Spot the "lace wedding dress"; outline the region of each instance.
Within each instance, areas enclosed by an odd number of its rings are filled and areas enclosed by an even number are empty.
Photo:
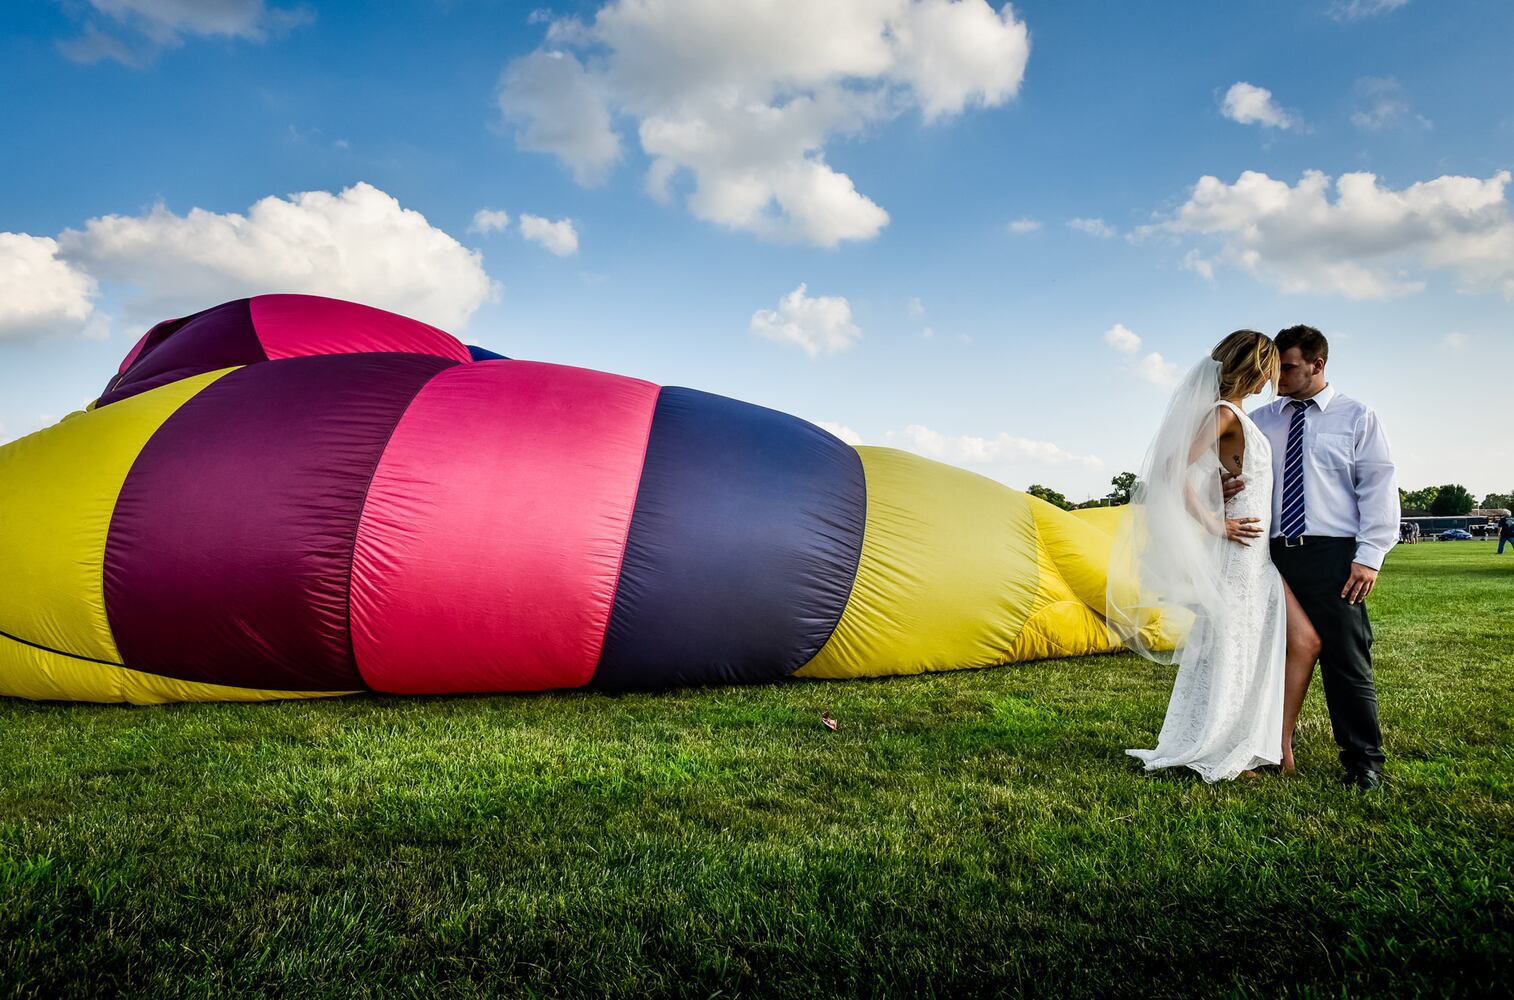
[[[1282,580],[1269,554],[1272,484],[1271,445],[1263,432],[1239,407],[1222,400],[1214,405],[1232,408],[1241,421],[1245,445],[1241,472],[1247,487],[1224,505],[1226,518],[1258,517],[1262,533],[1247,546],[1227,541],[1220,552],[1219,596],[1225,608],[1221,627],[1212,619],[1200,616],[1180,653],[1176,679],[1156,749],[1126,751],[1145,763],[1146,770],[1182,766],[1194,769],[1208,782],[1232,779],[1247,769],[1280,762],[1285,669],[1286,609]]]

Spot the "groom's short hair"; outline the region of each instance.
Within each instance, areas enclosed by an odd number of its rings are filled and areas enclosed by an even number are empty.
[[[1311,362],[1317,360],[1328,360],[1328,341],[1318,329],[1305,325],[1296,325],[1280,331],[1274,341],[1280,354],[1294,347],[1299,348],[1304,360]]]

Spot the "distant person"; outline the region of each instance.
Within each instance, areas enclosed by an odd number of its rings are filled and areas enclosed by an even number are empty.
[[[1272,558],[1318,634],[1322,646],[1318,656],[1332,726],[1347,784],[1367,791],[1380,785],[1384,760],[1371,658],[1372,632],[1364,601],[1373,589],[1386,554],[1396,542],[1401,515],[1393,462],[1381,423],[1372,409],[1339,391],[1325,378],[1329,344],[1320,330],[1300,325],[1282,330],[1275,339],[1280,356],[1279,398],[1252,414],[1272,444]],[[1295,672],[1291,659],[1284,712],[1284,753],[1291,757],[1293,728],[1313,674],[1313,661]]]
[[[1499,542],[1496,555],[1502,555],[1506,543],[1514,547],[1514,516],[1504,516],[1498,522],[1498,536]]]

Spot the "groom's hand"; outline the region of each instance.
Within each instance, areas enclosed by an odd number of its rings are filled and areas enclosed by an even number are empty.
[[[1245,483],[1237,474],[1221,473],[1221,482],[1223,497],[1226,503],[1245,488]]]
[[[1360,603],[1366,598],[1373,588],[1378,575],[1378,571],[1353,561],[1350,574],[1340,596],[1352,604]]]

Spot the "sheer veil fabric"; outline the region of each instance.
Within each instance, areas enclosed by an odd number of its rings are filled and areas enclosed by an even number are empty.
[[[1133,494],[1130,514],[1122,519],[1114,541],[1106,600],[1106,620],[1114,640],[1158,663],[1171,664],[1178,660],[1187,641],[1224,630],[1229,612],[1222,585],[1224,503],[1218,474],[1222,467],[1218,452],[1219,362],[1206,358],[1191,368],[1176,387],[1160,426],[1144,458]]]

